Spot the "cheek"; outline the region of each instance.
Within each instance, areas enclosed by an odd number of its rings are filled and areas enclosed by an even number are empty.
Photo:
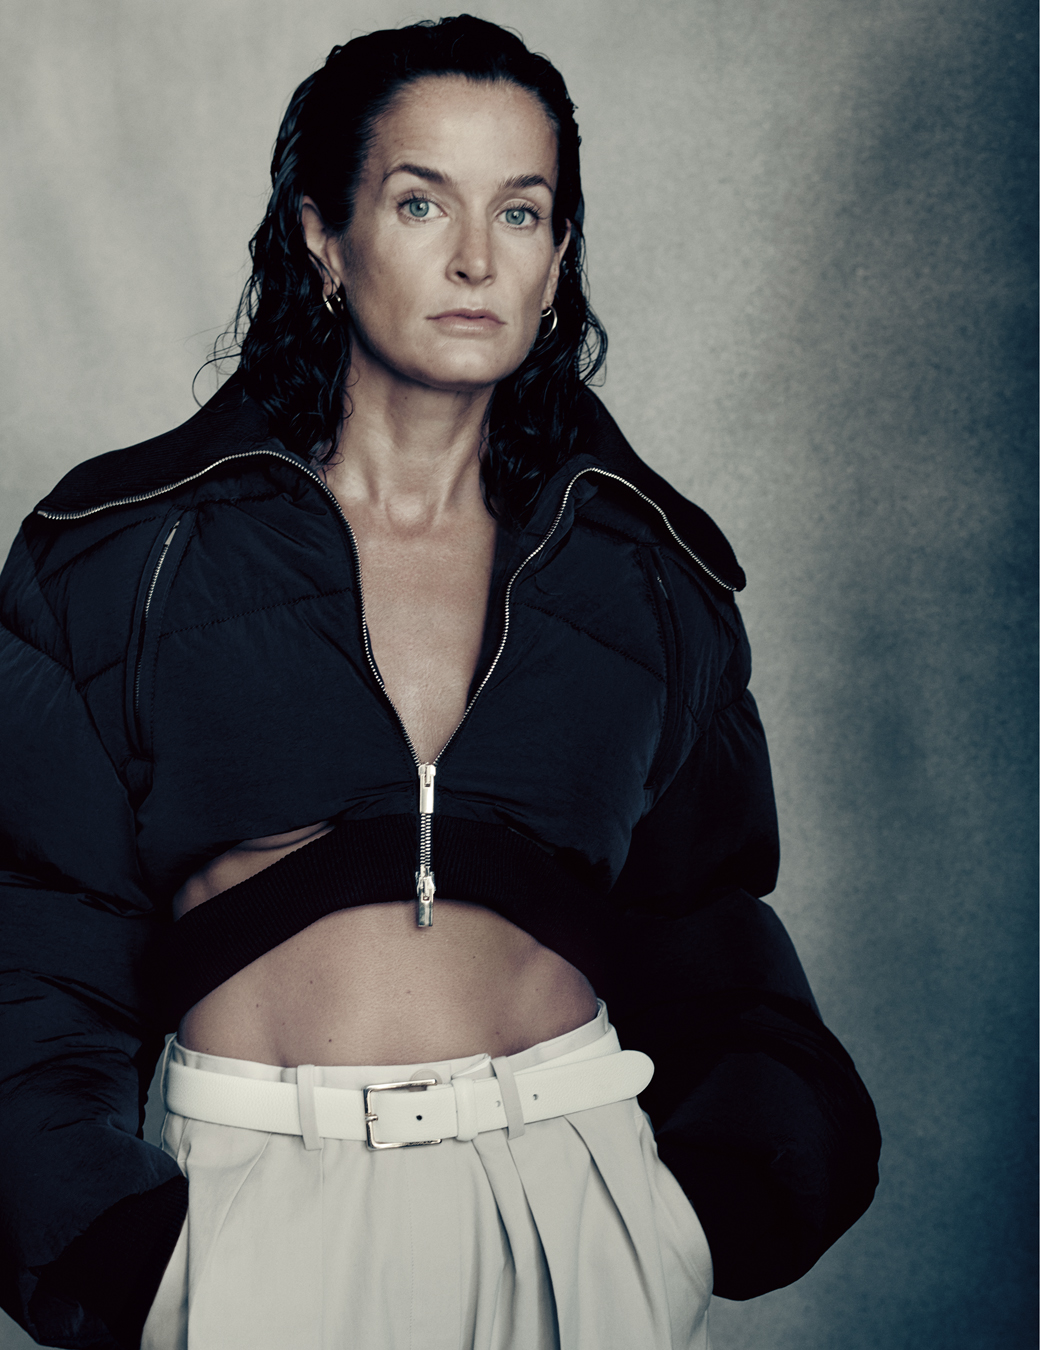
[[[340,245],[346,292],[358,309],[374,312],[397,291],[405,288],[411,272],[407,251],[391,233],[372,229],[362,234],[352,234]]]
[[[550,249],[526,247],[506,250],[499,271],[499,281],[507,283],[515,302],[526,312],[530,310],[540,311],[551,272],[553,255]]]
[[[375,319],[389,307],[397,308],[407,291],[408,270],[403,259],[399,255],[400,251],[387,246],[385,240],[380,248],[377,240],[367,247],[351,249],[346,258],[346,291],[353,311]]]

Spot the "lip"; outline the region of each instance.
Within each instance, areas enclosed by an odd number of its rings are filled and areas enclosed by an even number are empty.
[[[502,326],[503,322],[494,312],[485,309],[475,310],[464,308],[457,308],[452,310],[436,314],[430,317],[432,321],[441,321],[460,324],[490,327]]]

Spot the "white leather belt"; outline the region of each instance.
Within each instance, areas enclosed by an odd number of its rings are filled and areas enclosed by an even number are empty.
[[[638,1050],[620,1052],[553,1067],[536,1066],[513,1074],[502,1060],[491,1061],[499,1077],[476,1079],[461,1076],[442,1084],[432,1077],[405,1082],[372,1084],[360,1090],[314,1085],[314,1066],[299,1066],[297,1083],[251,1079],[196,1069],[171,1060],[166,1069],[165,1100],[168,1111],[197,1120],[279,1134],[302,1135],[308,1147],[320,1146],[320,1138],[364,1140],[374,1149],[438,1143],[447,1138],[472,1139],[477,1133],[509,1127],[511,1136],[522,1131],[523,1125],[635,1097],[649,1084],[654,1063]]]

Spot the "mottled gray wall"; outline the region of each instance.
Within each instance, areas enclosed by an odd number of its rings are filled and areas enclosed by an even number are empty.
[[[786,861],[775,903],[795,937],[827,1021],[849,1047],[875,1096],[886,1138],[881,1192],[869,1215],[798,1285],[747,1305],[716,1303],[717,1350],[1007,1350],[1036,1344],[1031,1330],[1033,968],[1033,467],[1031,382],[1032,9],[1017,0],[602,0],[473,2],[472,11],[514,26],[561,66],[581,111],[593,299],[612,337],[605,398],[639,450],[720,520],[751,577],[742,603],[756,654],[755,688],[771,736]],[[335,40],[424,14],[412,4],[258,0],[36,0],[0,10],[0,95],[5,151],[0,223],[3,539],[65,468],[82,458],[160,431],[191,414],[190,378],[236,303],[248,236],[263,210],[266,159],[286,97]],[[26,1344],[7,1323],[0,1348]]]

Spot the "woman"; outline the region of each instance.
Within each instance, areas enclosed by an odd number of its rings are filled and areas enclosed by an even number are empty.
[[[3,613],[9,662],[8,962],[5,1098],[6,1307],[42,1342],[75,1346],[705,1346],[709,1289],[745,1298],[797,1278],[868,1204],[876,1178],[876,1122],[851,1062],[823,1026],[783,928],[759,899],[776,877],[775,813],[734,594],[744,578],[716,527],[638,460],[586,385],[606,342],[584,299],[577,126],[559,73],[503,29],[466,16],[354,40],[296,91],[276,143],[269,210],[253,242],[239,373],[182,429],[75,469],[29,518],[7,564]],[[138,1139],[141,1104],[163,1030],[180,1019],[166,1065],[163,1152]]]

